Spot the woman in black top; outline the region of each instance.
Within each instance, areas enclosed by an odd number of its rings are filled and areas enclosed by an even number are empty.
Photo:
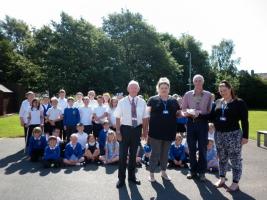
[[[170,147],[171,143],[175,138],[176,132],[176,116],[177,112],[180,108],[177,100],[169,95],[170,87],[170,81],[166,78],[160,78],[160,79],[157,85],[157,89],[158,95],[151,97],[148,101],[147,106],[150,113],[149,128],[149,143],[151,146],[152,151],[150,159],[150,174],[149,179],[151,182],[155,182],[154,173],[160,160],[161,172],[162,172],[161,176],[166,180],[170,180],[170,177],[166,173],[167,164],[168,160],[168,151]]]
[[[214,123],[216,129],[215,138],[216,145],[219,159],[219,170],[220,180],[216,184],[217,187],[221,187],[225,185],[225,177],[227,169],[228,163],[229,158],[232,165],[233,181],[231,185],[228,189],[229,192],[235,191],[239,189],[238,183],[240,179],[242,172],[242,160],[241,155],[242,145],[248,143],[248,110],[245,102],[241,99],[235,97],[234,92],[230,84],[226,81],[222,81],[219,85],[219,92],[222,98],[217,100],[213,109],[211,113],[211,118]],[[240,128],[239,121],[241,121],[242,131]]]

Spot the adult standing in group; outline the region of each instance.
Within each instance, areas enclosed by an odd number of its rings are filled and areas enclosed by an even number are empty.
[[[211,118],[214,123],[216,131],[215,135],[215,139],[219,160],[219,170],[220,180],[215,184],[217,187],[221,187],[225,185],[225,178],[227,170],[228,164],[228,160],[230,159],[232,165],[233,181],[231,185],[228,189],[229,193],[235,191],[239,189],[238,183],[241,177],[242,171],[242,159],[241,157],[242,145],[248,143],[248,129],[249,125],[248,120],[248,110],[246,105],[244,101],[236,97],[233,89],[229,82],[223,80],[219,85],[219,92],[222,98],[217,100],[215,103],[215,107],[212,111]],[[242,131],[240,128],[239,121],[241,121]]]
[[[148,108],[148,112],[150,113],[149,126],[149,143],[151,146],[152,151],[149,164],[150,164],[150,172],[149,181],[154,182],[155,180],[154,173],[160,161],[161,172],[161,176],[166,180],[170,180],[170,178],[167,174],[166,171],[168,160],[168,153],[171,143],[175,139],[176,131],[176,117],[179,112],[180,108],[177,100],[169,95],[170,89],[170,83],[168,79],[164,77],[165,78],[160,78],[157,84],[156,89],[159,95],[154,96],[149,99],[147,104]]]
[[[24,127],[24,133],[25,141],[26,141],[28,126],[28,114],[31,107],[32,100],[35,98],[35,94],[31,91],[30,91],[25,94],[25,95],[27,99],[23,100],[23,102],[21,104],[19,112],[20,122],[21,126]]]
[[[205,174],[207,167],[207,163],[206,156],[207,152],[208,132],[208,120],[212,105],[212,97],[211,93],[203,89],[204,80],[203,76],[198,74],[193,77],[194,90],[188,91],[184,96],[182,104],[182,108],[184,116],[188,117],[187,128],[187,141],[189,149],[189,154],[190,170],[187,175],[187,178],[190,179],[195,178],[199,174],[200,181],[205,181]],[[196,157],[196,152],[198,148],[198,160]]]
[[[129,95],[121,99],[118,103],[117,107],[115,111],[116,123],[116,132],[117,138],[120,143],[119,150],[119,165],[118,176],[117,189],[125,185],[127,158],[129,151],[128,174],[128,180],[136,184],[141,184],[141,182],[137,179],[135,174],[136,164],[136,156],[138,145],[140,144],[140,140],[142,133],[143,128],[143,136],[146,137],[147,135],[147,119],[148,117],[146,107],[146,102],[142,99],[137,96],[140,89],[138,82],[134,81],[130,81],[127,88]]]

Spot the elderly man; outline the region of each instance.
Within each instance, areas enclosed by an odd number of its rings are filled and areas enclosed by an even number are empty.
[[[140,89],[138,82],[134,81],[130,81],[127,88],[129,95],[121,99],[118,103],[118,105],[115,111],[116,123],[116,132],[117,138],[120,143],[119,154],[119,164],[118,177],[119,179],[116,186],[118,189],[125,185],[127,158],[127,156],[129,151],[128,176],[128,180],[135,184],[141,185],[140,181],[136,178],[135,174],[136,164],[136,156],[138,145],[140,144],[140,140],[142,133],[143,128],[143,137],[147,137],[147,120],[148,116],[146,108],[146,103],[144,100],[137,96]]]
[[[193,78],[194,90],[188,91],[184,96],[182,105],[182,109],[184,112],[184,116],[188,117],[187,130],[187,139],[190,155],[189,153],[190,166],[190,170],[188,174],[187,173],[187,178],[190,179],[195,178],[198,172],[200,180],[205,181],[205,172],[207,167],[206,154],[207,150],[208,132],[208,117],[211,110],[212,100],[212,96],[210,92],[203,90],[204,79],[202,75],[195,75]],[[197,145],[198,145],[199,156],[197,161],[196,155]]]

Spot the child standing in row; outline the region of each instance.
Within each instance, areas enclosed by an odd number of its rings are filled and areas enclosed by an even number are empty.
[[[63,114],[61,110],[61,109],[58,108],[58,99],[56,97],[52,97],[51,100],[52,107],[48,109],[47,114],[47,119],[49,123],[49,135],[51,135],[55,128],[61,129],[61,122],[63,119]]]
[[[107,135],[110,128],[109,129],[110,125],[109,127],[109,121],[107,120],[105,120],[103,124],[103,128],[100,132],[99,135],[98,140],[100,151],[100,155],[105,155],[105,148]]]
[[[86,134],[91,134],[92,130],[92,124],[93,110],[91,106],[89,106],[89,96],[88,98],[87,96],[83,98],[83,104],[84,104],[83,106],[79,108],[80,118],[80,122],[83,123],[84,127],[84,132],[88,133]]]
[[[50,125],[48,121],[47,114],[47,110],[48,112],[49,108],[51,108],[50,100],[48,95],[44,95],[42,101],[42,105],[44,120],[44,132],[47,136],[49,134],[50,130]]]
[[[31,107],[28,113],[28,139],[29,139],[35,127],[39,127],[43,128],[44,119],[43,114],[43,110],[41,106],[40,105],[40,101],[36,98],[34,98],[31,104]]]
[[[108,111],[107,107],[103,106],[103,102],[104,100],[102,96],[100,94],[97,98],[98,106],[95,107],[93,111],[93,118],[94,122],[93,129],[93,133],[96,138],[98,138],[99,133],[102,129],[102,123],[106,120],[108,115]]]
[[[68,106],[64,111],[64,117],[63,119],[64,129],[66,132],[66,134],[63,139],[69,141],[70,137],[70,135],[76,132],[76,126],[80,121],[80,116],[78,108],[73,107],[74,102],[74,98],[72,97],[68,97],[67,102],[68,102]]]
[[[78,143],[80,143],[82,147],[83,153],[84,153],[87,141],[88,135],[88,134],[84,132],[84,125],[82,123],[78,123],[77,126],[77,132],[78,130],[77,134],[78,138]]]

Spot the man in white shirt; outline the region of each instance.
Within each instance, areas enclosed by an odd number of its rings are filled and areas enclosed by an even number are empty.
[[[30,91],[25,94],[25,95],[27,99],[24,100],[21,104],[19,112],[20,122],[21,126],[24,127],[24,131],[25,141],[26,141],[27,130],[28,126],[27,128],[28,120],[28,113],[31,107],[31,103],[35,96],[35,94],[31,91]]]
[[[92,107],[89,106],[89,97],[85,96],[83,99],[84,106],[80,107],[79,109],[80,117],[80,121],[84,126],[84,132],[88,133],[86,134],[91,134],[92,130],[92,123],[93,111]]]
[[[128,85],[128,89],[129,95],[121,99],[118,103],[118,105],[115,111],[116,123],[116,130],[117,138],[120,143],[119,158],[119,166],[118,177],[119,179],[116,186],[118,189],[125,185],[126,171],[128,151],[130,153],[129,157],[128,170],[128,180],[135,184],[140,184],[140,181],[136,178],[135,174],[136,164],[136,154],[138,146],[140,143],[140,139],[142,135],[142,128],[143,130],[143,137],[147,138],[147,133],[148,115],[146,107],[146,102],[142,99],[137,96],[140,89],[138,82],[134,81],[130,81]]]

